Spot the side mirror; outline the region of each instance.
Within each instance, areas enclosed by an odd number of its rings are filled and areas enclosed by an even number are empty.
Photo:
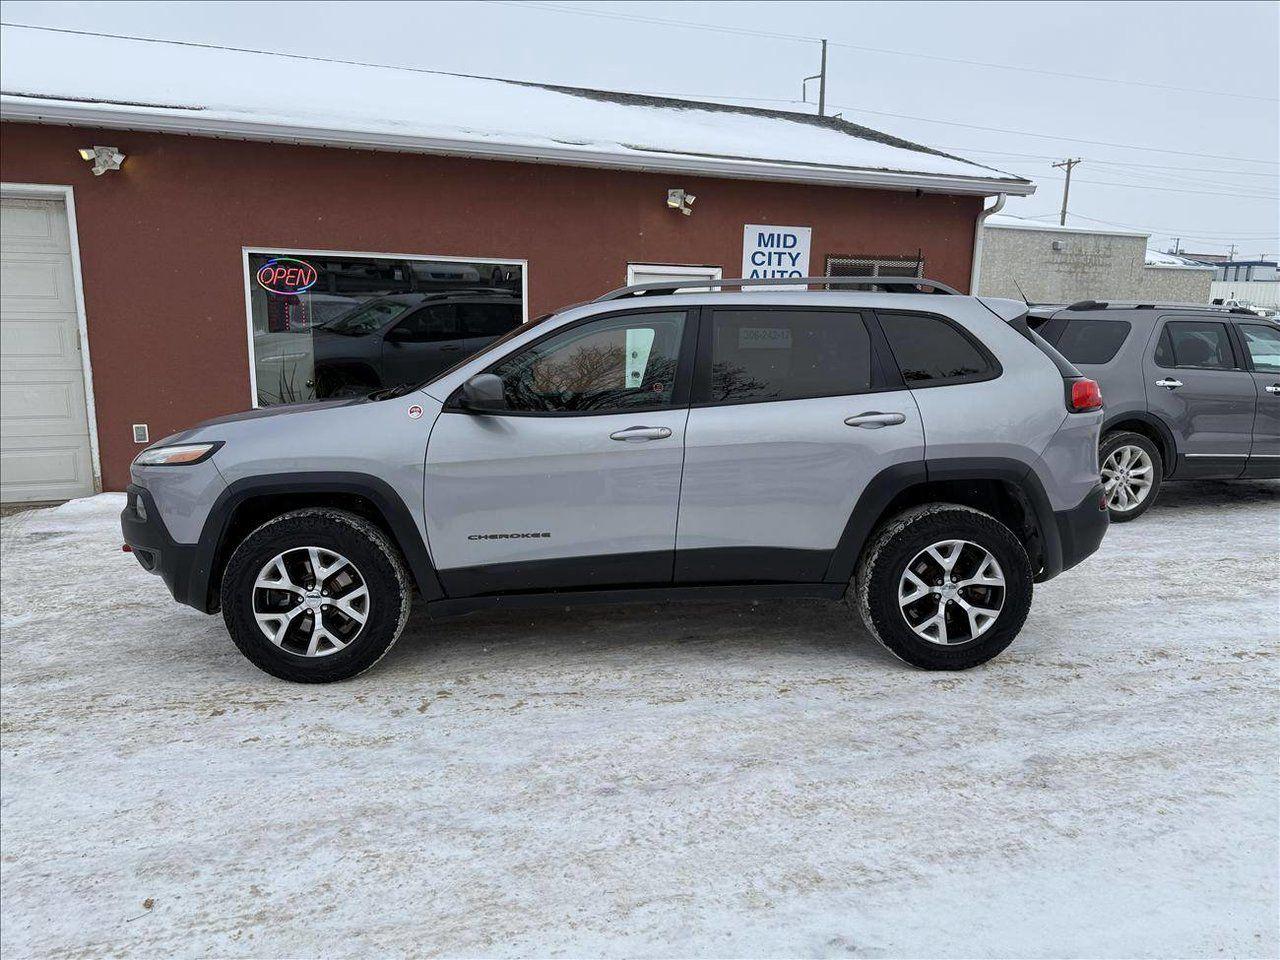
[[[482,373],[473,376],[463,384],[459,398],[460,406],[465,410],[480,413],[507,409],[507,403],[501,379],[494,374]]]
[[[414,335],[411,329],[403,325],[399,325],[387,332],[385,339],[387,342],[398,343],[408,342],[414,340]]]

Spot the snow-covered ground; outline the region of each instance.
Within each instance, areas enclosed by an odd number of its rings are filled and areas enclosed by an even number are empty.
[[[3,519],[2,951],[6,957],[63,956],[1011,956],[1276,956],[1277,950],[1280,491],[1275,484],[1170,484],[1160,505],[1139,522],[1113,527],[1098,556],[1041,588],[1022,636],[1001,659],[961,676],[911,671],[855,631],[843,607],[813,602],[685,605],[493,614],[434,625],[419,621],[378,669],[347,685],[294,687],[256,672],[227,640],[221,620],[179,606],[119,548],[117,495]]]

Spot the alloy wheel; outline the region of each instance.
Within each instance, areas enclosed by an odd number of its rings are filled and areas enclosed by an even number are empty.
[[[978,638],[995,624],[1003,607],[1006,590],[1004,574],[994,556],[982,546],[967,540],[948,540],[935,543],[920,551],[907,565],[899,583],[898,600],[902,615],[912,631],[930,643],[947,646],[966,643]]]
[[[306,657],[323,657],[344,649],[358,636],[369,618],[370,600],[366,582],[355,565],[346,557],[326,548],[308,546],[289,549],[271,559],[261,568],[253,587],[253,612],[259,627],[268,640],[287,652]]]
[[[1151,458],[1145,450],[1135,445],[1121,445],[1111,452],[1102,465],[1101,472],[1109,509],[1122,513],[1134,510],[1144,502],[1150,493],[1154,476],[1154,470]]]

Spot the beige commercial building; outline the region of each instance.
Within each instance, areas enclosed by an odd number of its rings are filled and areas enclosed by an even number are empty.
[[[1148,250],[1149,236],[1140,232],[1061,226],[1000,214],[990,216],[984,225],[978,293],[985,295],[1027,299],[1034,303],[1068,303],[1086,299],[1128,301],[1183,302],[1209,302],[1214,268],[1170,255]]]

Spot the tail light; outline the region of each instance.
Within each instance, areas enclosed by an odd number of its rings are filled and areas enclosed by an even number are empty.
[[[1086,412],[1101,409],[1103,405],[1102,395],[1099,384],[1094,380],[1082,377],[1069,382],[1068,403],[1068,409],[1072,412]]]

